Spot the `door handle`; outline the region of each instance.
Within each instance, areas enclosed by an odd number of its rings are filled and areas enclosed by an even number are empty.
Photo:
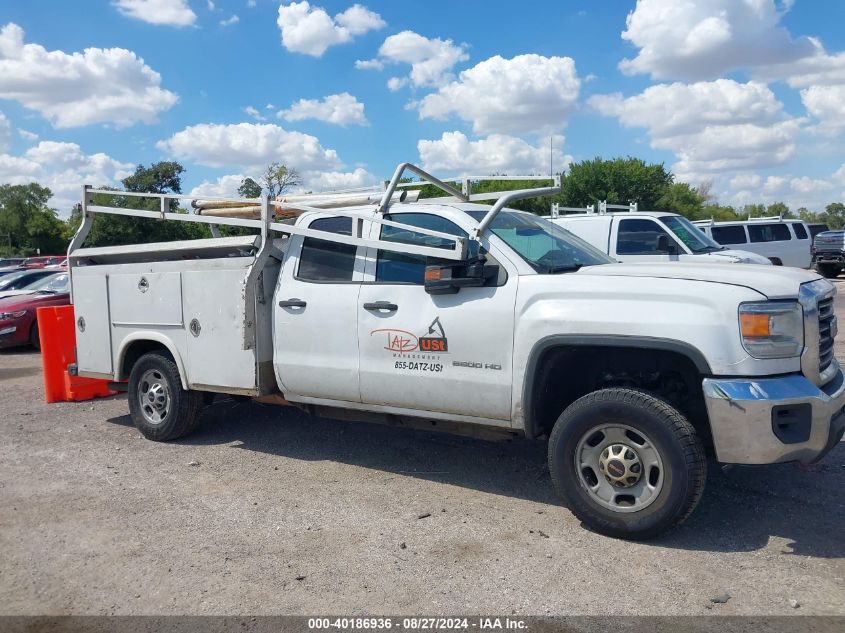
[[[365,303],[363,305],[364,309],[372,311],[388,311],[392,312],[398,310],[398,305],[387,301],[377,301],[379,302]]]
[[[296,298],[291,298],[293,299],[283,300],[278,302],[279,307],[294,308],[305,308],[307,304],[306,301]]]

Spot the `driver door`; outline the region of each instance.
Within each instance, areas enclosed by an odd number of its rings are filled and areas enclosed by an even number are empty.
[[[422,283],[427,258],[382,250],[368,249],[367,270],[358,301],[358,335],[360,355],[361,402],[398,408],[459,414],[508,422],[511,416],[511,401],[514,313],[518,275],[506,268],[504,258],[489,254],[500,266],[500,276],[485,287],[463,288],[455,294],[433,295],[427,294]],[[385,219],[464,237],[468,234],[456,224],[440,216],[413,211],[386,215]],[[374,224],[372,236],[399,242],[435,246],[438,238]]]

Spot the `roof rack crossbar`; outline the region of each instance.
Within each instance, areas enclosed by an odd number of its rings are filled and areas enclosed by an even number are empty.
[[[397,167],[393,176],[386,187],[377,210],[382,214],[386,212],[390,201],[403,175],[406,170],[411,172],[427,182],[436,186],[447,193],[465,202],[468,202],[468,192],[461,191],[410,163],[401,163]]]

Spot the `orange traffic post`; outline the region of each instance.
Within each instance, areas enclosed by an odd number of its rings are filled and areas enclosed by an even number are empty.
[[[52,307],[41,307],[37,309],[37,317],[42,360],[46,402],[91,400],[96,397],[113,395],[117,392],[110,389],[107,380],[80,377],[69,373],[68,366],[76,361],[75,352],[75,326],[74,309],[72,305]]]

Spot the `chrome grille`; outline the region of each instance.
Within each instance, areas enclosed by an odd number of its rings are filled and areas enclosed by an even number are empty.
[[[834,356],[834,339],[836,331],[833,303],[833,297],[828,297],[818,300],[819,342],[819,370],[820,374],[828,368],[833,360]]]

